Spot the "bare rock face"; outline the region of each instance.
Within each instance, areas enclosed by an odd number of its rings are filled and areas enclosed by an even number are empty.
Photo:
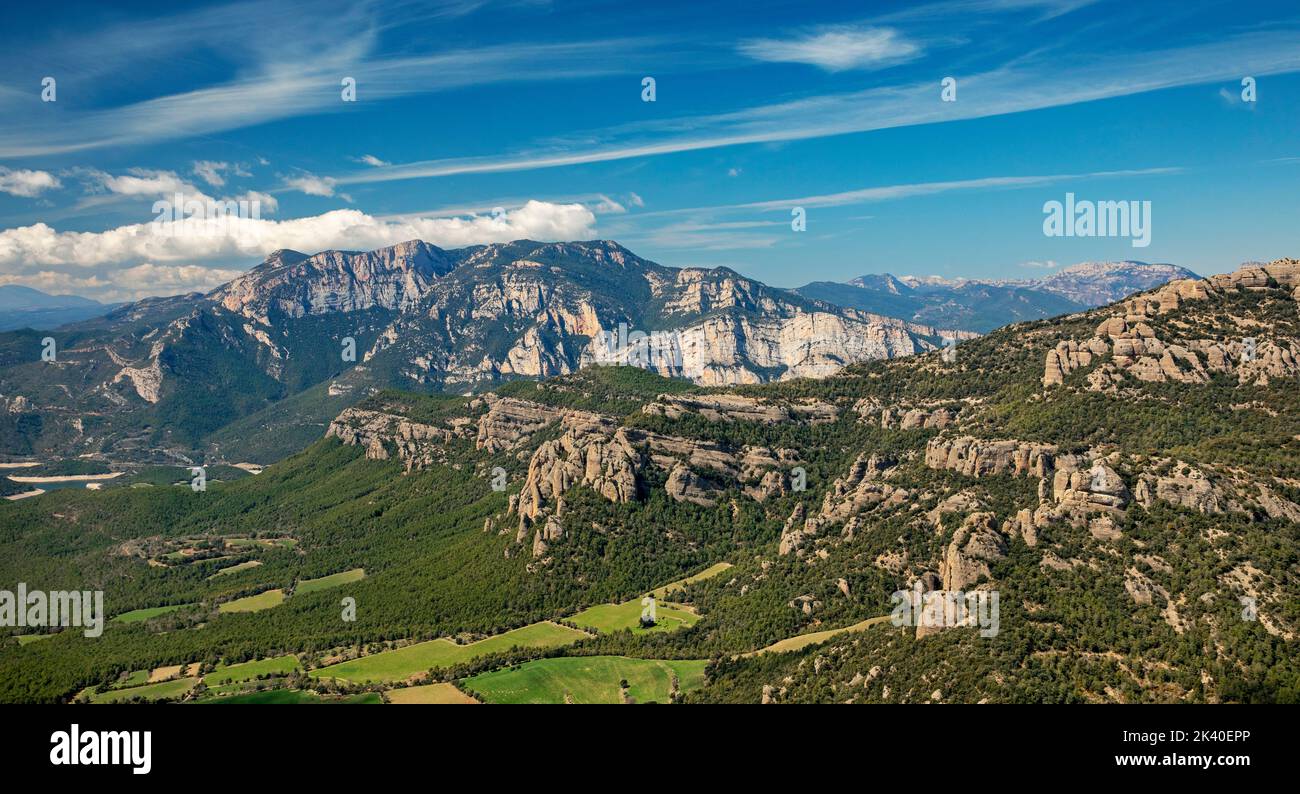
[[[412,308],[428,291],[433,281],[453,267],[446,253],[434,246],[418,241],[409,242],[364,253],[327,251],[309,257],[290,251],[277,251],[263,264],[217,290],[210,296],[228,310],[242,315],[264,326],[271,326],[273,313],[294,317],[341,311],[358,311],[376,307],[397,310]]]
[[[710,494],[714,490],[706,480],[693,472],[686,465],[678,464],[671,470],[665,485],[666,491],[670,497],[679,502],[686,501],[703,506],[711,507],[717,504],[717,499]]]
[[[1056,471],[1053,477],[1053,496],[1059,504],[1083,510],[1124,510],[1131,500],[1131,495],[1123,479],[1109,465],[1099,462],[1086,471],[1079,469],[1068,471],[1063,469]]]
[[[835,480],[824,498],[818,519],[822,524],[851,520],[877,508],[886,509],[899,506],[909,499],[909,491],[886,482],[885,475],[892,467],[892,462],[871,454],[864,454],[858,458],[844,477]]]
[[[744,421],[765,424],[777,424],[789,422],[807,422],[813,424],[836,421],[838,409],[829,403],[813,400],[776,403],[733,394],[683,395],[664,394],[642,408],[644,413],[676,419],[688,414],[695,414],[711,421]]]
[[[885,406],[873,398],[862,398],[854,404],[853,409],[859,416],[859,422],[878,422],[883,429],[911,430],[916,429],[942,429],[948,427],[956,418],[958,412],[946,406],[926,405]]]
[[[998,530],[994,513],[971,513],[956,532],[944,555],[939,573],[945,591],[964,591],[981,579],[991,577],[988,563],[1005,557],[1007,548],[1005,538]]]
[[[763,474],[758,486],[747,486],[742,490],[745,494],[759,503],[763,503],[769,499],[779,497],[789,493],[786,477],[779,471],[772,470]]]
[[[949,438],[937,437],[928,443],[924,460],[928,467],[935,469],[946,469],[971,477],[1010,474],[1044,477],[1052,470],[1054,457],[1057,451],[1054,445],[1009,440],[1003,441],[982,440],[970,437]]]
[[[627,502],[637,498],[637,473],[642,463],[642,453],[633,446],[614,420],[579,412],[571,412],[563,418],[565,431],[559,438],[542,443],[533,454],[517,503],[513,507],[520,520],[517,540],[522,541],[530,527],[549,510],[557,506],[564,493],[577,484],[589,486],[612,502]]]
[[[816,525],[809,526],[806,517],[806,513],[803,503],[798,503],[786,521],[781,534],[779,544],[779,554],[784,556],[800,548],[807,539],[815,535],[818,528]]]
[[[1233,289],[1261,290],[1281,288],[1298,293],[1295,260],[1279,260],[1264,266],[1244,266],[1235,272],[1199,280],[1186,279],[1171,282],[1157,290],[1133,298],[1120,305],[1120,313],[1105,319],[1097,328],[1093,337],[1085,342],[1063,341],[1045,355],[1043,387],[1059,386],[1072,371],[1091,366],[1098,358],[1111,354],[1111,359],[1089,375],[1088,388],[1094,391],[1114,391],[1126,375],[1142,382],[1208,383],[1213,373],[1235,374],[1240,382],[1267,385],[1270,379],[1300,375],[1300,347],[1294,339],[1257,339],[1255,349],[1249,352],[1241,341],[1197,338],[1161,340],[1149,321],[1192,302],[1204,301]]]
[[[1134,602],[1140,605],[1151,605],[1157,595],[1164,600],[1169,600],[1169,594],[1167,590],[1154,582],[1145,574],[1140,571],[1135,567],[1130,566],[1125,573],[1125,588]]]
[[[556,516],[549,516],[544,526],[539,527],[534,537],[532,548],[533,557],[541,557],[545,555],[551,543],[563,537],[563,527]]]
[[[491,394],[489,411],[479,419],[476,445],[478,449],[491,453],[515,448],[526,442],[532,435],[565,415],[565,411],[540,404],[508,397],[500,398]]]
[[[1143,475],[1135,489],[1135,499],[1145,506],[1150,506],[1155,499],[1207,514],[1218,514],[1223,512],[1220,493],[1211,480],[1201,471],[1181,463],[1174,466],[1175,472],[1166,476]]]
[[[344,410],[329,426],[325,437],[333,437],[348,445],[365,447],[367,459],[389,460],[388,445],[395,447],[397,458],[402,461],[407,471],[428,466],[444,459],[445,445],[460,434],[469,434],[469,427],[463,424],[444,427],[414,422],[403,416],[353,407]]]

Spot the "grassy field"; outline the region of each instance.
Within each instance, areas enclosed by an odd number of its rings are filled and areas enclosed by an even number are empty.
[[[287,674],[301,668],[297,656],[285,655],[276,657],[231,665],[219,665],[210,673],[204,677],[204,682],[210,686],[249,680],[268,674]]]
[[[696,574],[664,585],[650,592],[658,600],[667,600],[669,593],[683,590],[687,584],[707,579],[717,575],[732,567],[732,563],[720,562]]]
[[[779,641],[745,656],[764,653],[797,651],[812,645],[824,642],[840,634],[862,631],[872,626],[889,620],[890,616],[886,615],[865,620],[852,626],[798,635]]]
[[[195,605],[193,604],[173,605],[139,609],[123,613],[112,618],[110,622],[128,623],[141,622],[175,611]]]
[[[249,560],[222,569],[207,577],[209,580],[226,575],[236,573],[263,565],[262,562],[257,560]]]
[[[150,672],[146,670],[133,671],[124,679],[111,683],[112,688],[116,689],[133,687],[149,683]]]
[[[634,703],[669,702],[672,675],[677,675],[679,691],[685,693],[703,685],[706,660],[649,660],[610,656],[592,657],[567,657],[537,660],[520,666],[484,673],[465,680],[464,685],[486,703],[518,704],[527,703],[623,703],[620,681],[626,680],[629,684],[627,694]]]
[[[281,689],[276,689],[233,696],[200,699],[192,702],[200,704],[383,704],[381,694],[374,692],[361,693],[356,695],[339,697],[324,697],[310,691]]]
[[[314,579],[301,580],[295,585],[294,594],[305,594],[334,587],[361,580],[365,575],[364,568],[357,568]]]
[[[507,650],[514,646],[547,648],[566,645],[588,636],[584,632],[549,622],[540,622],[465,645],[459,645],[447,639],[437,639],[408,646],[313,670],[308,674],[314,677],[336,678],[352,682],[388,682],[404,680],[418,673],[467,661],[480,656]]]
[[[238,599],[221,604],[218,610],[222,613],[253,612],[277,606],[283,602],[285,597],[283,590],[279,589],[272,589],[259,594]]]
[[[390,690],[387,694],[389,702],[395,704],[477,704],[478,702],[451,684],[445,683],[430,684]]]
[[[619,604],[604,604],[595,606],[580,612],[569,619],[577,625],[603,633],[608,633],[628,628],[635,634],[672,631],[695,624],[699,620],[699,616],[693,613],[661,604],[656,605],[656,626],[644,630],[640,625],[640,617],[643,609],[639,598]]]
[[[25,645],[55,636],[53,633],[40,633],[42,634],[18,635],[17,639],[20,645]]]
[[[199,678],[184,678],[176,680],[127,688],[110,690],[106,692],[90,694],[91,703],[110,703],[129,700],[136,697],[141,697],[148,700],[171,699],[179,698],[195,687],[199,683]]]

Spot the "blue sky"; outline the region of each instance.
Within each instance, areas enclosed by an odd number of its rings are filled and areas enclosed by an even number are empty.
[[[1300,10],[1294,2],[1091,2],[1087,0],[941,0],[905,3],[448,2],[436,3],[266,3],[196,5],[71,3],[11,9],[0,44],[0,281],[115,300],[212,288],[276,249],[369,248],[417,236],[447,247],[528,236],[540,239],[611,238],[664,265],[727,266],[780,287],[880,272],[1028,279],[1080,261],[1126,258],[1174,262],[1204,273],[1229,271],[1242,261],[1300,255]],[[1042,205],[1069,192],[1081,199],[1151,201],[1151,245],[1135,249],[1126,238],[1045,237]],[[261,217],[203,234],[153,235],[154,202],[184,198],[257,200]],[[956,102],[940,101],[943,78],[956,79]],[[807,230],[791,230],[791,208],[806,211]],[[1243,101],[1241,80],[1255,79],[1256,102]],[[356,81],[356,102],[342,101],[344,77]],[[655,78],[655,102],[641,101],[646,76]],[[55,102],[41,101],[46,77],[54,77]]]

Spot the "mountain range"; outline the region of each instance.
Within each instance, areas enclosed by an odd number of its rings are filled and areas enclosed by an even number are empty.
[[[1107,304],[1178,279],[1198,278],[1192,271],[1173,265],[1123,261],[1077,264],[1040,279],[1005,280],[947,279],[936,277],[894,276],[890,274],[865,275],[845,283],[816,281],[794,290],[803,296],[844,306],[949,328],[958,328],[983,333],[1014,322],[1061,315]]]
[[[26,330],[0,334],[0,438],[8,454],[99,454],[119,460],[212,460],[270,462],[319,438],[337,411],[382,388],[466,393],[518,378],[544,378],[573,373],[590,363],[631,363],[703,386],[748,385],[806,377],[825,377],[848,365],[924,352],[1013,320],[1063,314],[1103,295],[1119,295],[1187,273],[1171,266],[1128,263],[1077,266],[1040,282],[1010,284],[862,277],[851,283],[790,291],[772,288],[725,268],[668,268],[643,259],[612,241],[545,243],[525,241],[447,250],[416,240],[373,251],[274,252],[264,262],[210,293],[154,298],[115,308],[55,331],[54,361],[43,360],[45,334]]]
[[[21,331],[0,336],[0,436],[12,455],[46,450],[149,456],[166,449],[184,460],[226,424],[247,419],[268,440],[285,428],[293,445],[319,435],[336,410],[376,388],[394,387],[431,391],[466,391],[517,378],[541,378],[575,372],[586,362],[640,361],[663,376],[682,377],[703,385],[749,384],[831,374],[847,364],[920,352],[969,335],[826,303],[763,285],[728,269],[667,268],[645,260],[611,241],[540,243],[529,241],[447,250],[414,241],[370,252],[328,251],[310,255],[284,250],[212,293],[143,300],[58,331],[55,361],[41,360],[43,334]]]
[[[0,331],[5,331],[26,328],[45,330],[105,314],[120,304],[106,304],[87,298],[71,295],[51,295],[26,286],[10,284],[0,286]]]
[[[1010,325],[943,350],[849,364],[831,375],[737,386],[698,384],[629,366],[591,366],[545,379],[514,379],[471,394],[379,390],[336,412],[322,437],[256,475],[223,471],[196,491],[181,467],[124,468],[98,492],[75,488],[0,504],[0,579],[79,583],[104,590],[106,610],[119,618],[95,639],[70,630],[0,644],[0,702],[146,700],[316,702],[400,702],[434,696],[493,702],[877,703],[1018,702],[1300,702],[1300,581],[1294,554],[1300,533],[1300,260],[1288,259],[1168,284],[1086,312]],[[233,334],[216,300],[250,293],[222,289],[184,329],[146,330],[141,344],[164,344],[204,323]],[[306,289],[286,276],[283,302],[236,304],[288,315],[343,296]],[[147,311],[189,318],[196,298],[153,301]],[[416,274],[371,290],[400,306]],[[946,612],[951,595],[983,606],[974,614]],[[340,619],[340,597],[358,604],[354,620]],[[641,622],[651,594],[661,610]],[[421,273],[442,267],[430,251]]]

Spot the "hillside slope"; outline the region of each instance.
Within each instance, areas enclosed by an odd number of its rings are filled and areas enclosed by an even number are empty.
[[[1184,280],[1087,313],[1011,326],[940,353],[854,365],[833,376],[723,389],[668,379],[631,367],[595,367],[543,382],[519,381],[476,396],[431,397],[385,390],[341,412],[324,440],[264,473],[209,491],[56,492],[2,507],[0,575],[100,581],[118,609],[197,601],[209,624],[199,631],[160,633],[168,624],[111,632],[94,642],[66,635],[26,646],[0,648],[1,699],[55,699],[121,669],[205,658],[299,652],[313,664],[338,645],[498,631],[543,618],[561,619],[588,605],[622,601],[721,561],[733,564],[724,574],[690,584],[676,599],[699,612],[699,622],[675,632],[602,634],[572,645],[563,653],[711,660],[705,684],[684,700],[760,702],[1131,702],[1300,700],[1300,390],[1300,261],[1284,260],[1204,280]],[[263,565],[212,581],[185,565],[150,566],[144,558],[167,541],[273,529],[299,541],[293,554],[267,553]],[[214,615],[223,600],[356,566],[367,570],[358,603],[371,605],[354,624],[339,624],[333,601],[292,597],[281,607],[245,616]],[[789,653],[754,651],[802,634],[856,626],[909,604],[930,608],[955,592],[998,601],[998,612],[959,626],[912,620],[869,625]]]

